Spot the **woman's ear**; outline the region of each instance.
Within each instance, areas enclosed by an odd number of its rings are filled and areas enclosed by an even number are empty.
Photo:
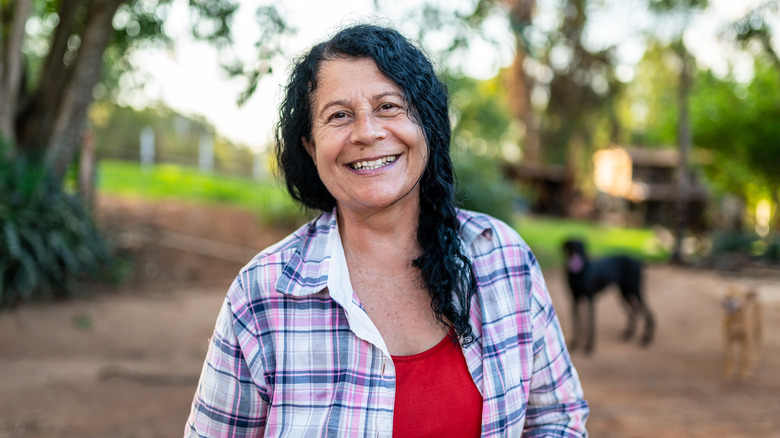
[[[314,161],[315,158],[315,146],[313,141],[309,141],[305,136],[301,136],[301,140],[307,152]]]

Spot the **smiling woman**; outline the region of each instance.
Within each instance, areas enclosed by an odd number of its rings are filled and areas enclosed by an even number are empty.
[[[295,63],[281,108],[277,136],[277,158],[291,196],[306,207],[324,212],[281,242],[259,253],[240,273],[229,290],[216,325],[185,433],[189,436],[437,436],[488,437],[529,435],[567,437],[584,437],[588,409],[536,258],[513,229],[492,217],[455,208],[447,92],[424,53],[395,30],[371,25],[354,25],[315,46]]]
[[[419,181],[426,163],[427,147],[420,127],[411,117],[400,87],[383,75],[371,59],[347,59],[324,61],[319,71],[319,86],[313,94],[313,121],[311,140],[303,139],[306,150],[313,158],[322,182],[337,201],[342,219],[355,222],[392,205],[395,210],[410,205],[412,217],[417,217],[419,202]]]

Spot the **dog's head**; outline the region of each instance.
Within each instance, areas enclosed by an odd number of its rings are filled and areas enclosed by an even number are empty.
[[[563,250],[566,256],[566,268],[569,273],[574,274],[578,274],[582,272],[586,264],[586,257],[585,246],[583,242],[575,239],[568,239],[563,245]]]
[[[740,311],[741,308],[745,306],[748,301],[757,299],[757,294],[754,289],[749,289],[745,290],[734,285],[730,285],[727,290],[727,292],[721,303],[724,310],[727,314],[734,314]]]

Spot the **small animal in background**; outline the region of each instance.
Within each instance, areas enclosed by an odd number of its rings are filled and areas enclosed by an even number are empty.
[[[571,239],[565,242],[563,248],[566,259],[566,272],[573,303],[573,321],[572,334],[569,344],[570,352],[579,346],[581,335],[585,336],[585,353],[589,354],[593,351],[595,343],[595,308],[594,299],[598,294],[614,283],[619,288],[628,317],[628,324],[623,335],[624,340],[629,341],[635,334],[638,314],[644,319],[644,329],[641,339],[641,344],[646,347],[652,343],[655,325],[653,316],[643,299],[642,292],[643,267],[640,261],[626,256],[615,256],[592,260],[588,258],[583,241]],[[584,301],[587,305],[587,318],[584,326],[581,325],[580,308]]]
[[[724,313],[723,322],[725,347],[724,354],[724,374],[727,379],[733,378],[736,371],[735,360],[735,350],[739,348],[739,377],[742,381],[750,376],[758,359],[762,337],[762,310],[758,295],[754,289],[743,289],[731,284],[722,302]]]

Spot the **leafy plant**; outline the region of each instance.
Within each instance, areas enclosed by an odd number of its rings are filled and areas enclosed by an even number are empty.
[[[496,160],[466,150],[454,155],[454,166],[457,179],[458,200],[463,208],[488,214],[510,224],[513,219],[514,211],[519,198],[517,191],[505,177]]]
[[[73,296],[78,280],[98,273],[110,258],[110,253],[85,206],[76,195],[66,193],[43,165],[33,160],[21,157],[11,158],[0,148],[0,308],[36,299],[46,299]]]
[[[712,247],[709,255],[713,257],[740,254],[752,257],[756,259],[762,259],[769,262],[780,262],[780,236],[770,236],[762,238],[753,231],[741,230],[743,231],[722,232],[715,234],[713,238]]]

